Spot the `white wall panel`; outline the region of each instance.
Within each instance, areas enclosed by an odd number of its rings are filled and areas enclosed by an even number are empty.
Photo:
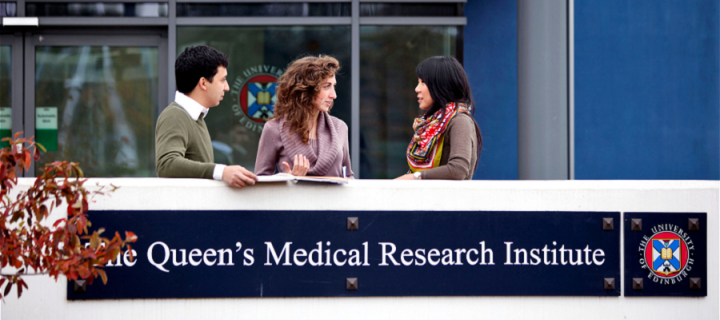
[[[66,301],[66,280],[61,278],[57,283],[44,277],[26,277],[29,288],[19,300],[12,295],[6,299],[1,311],[3,319],[76,319],[84,317],[107,319],[430,319],[448,318],[473,319],[718,319],[718,214],[720,182],[714,181],[408,181],[353,180],[347,186],[331,186],[307,184],[266,184],[240,190],[228,189],[223,183],[209,180],[147,178],[143,179],[92,179],[86,185],[111,184],[121,187],[110,196],[97,198],[90,208],[94,210],[112,209],[133,210],[293,210],[409,210],[600,211],[708,212],[708,231],[708,296],[699,298],[669,297],[634,298],[618,297],[421,297],[289,298],[185,299],[151,299],[84,301]],[[31,179],[20,179],[21,188],[30,185]],[[133,281],[111,277],[108,281]],[[57,209],[53,216],[63,215]]]

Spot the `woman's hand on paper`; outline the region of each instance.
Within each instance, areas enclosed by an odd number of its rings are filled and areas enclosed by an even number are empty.
[[[283,160],[283,164],[285,168],[285,172],[293,175],[294,176],[305,176],[309,169],[309,160],[305,156],[301,155],[294,155],[294,162],[292,170],[288,163]]]

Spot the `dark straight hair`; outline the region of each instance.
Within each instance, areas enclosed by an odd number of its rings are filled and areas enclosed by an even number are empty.
[[[464,103],[472,107],[471,112],[474,115],[475,107],[471,90],[467,76],[462,66],[457,59],[453,57],[443,56],[434,56],[423,61],[416,67],[416,74],[427,86],[434,103],[431,108],[425,112],[424,117],[429,117],[439,110],[444,114],[446,105],[451,102],[459,102]],[[473,117],[476,128],[476,134],[478,141],[478,147],[477,152],[479,157],[482,145],[482,136],[478,125]]]
[[[428,87],[433,102],[433,106],[425,112],[425,117],[429,116],[442,109],[444,114],[444,107],[451,102],[460,102],[468,104],[474,112],[474,103],[472,97],[471,89],[465,72],[462,66],[454,57],[442,56],[435,56],[427,59],[420,63],[416,69],[416,74]]]

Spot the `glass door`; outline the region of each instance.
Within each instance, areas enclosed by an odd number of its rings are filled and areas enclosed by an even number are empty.
[[[22,36],[8,35],[0,35],[0,139],[12,136],[13,132],[22,131],[22,49]],[[0,142],[0,149],[9,146],[6,142]]]
[[[155,177],[154,127],[160,109],[167,105],[167,65],[160,62],[159,57],[167,56],[167,40],[159,36],[85,36],[42,34],[34,34],[26,37],[25,64],[26,83],[24,116],[26,132],[34,132],[37,141],[47,149],[33,169],[37,176],[47,164],[63,160],[78,162],[87,177]]]

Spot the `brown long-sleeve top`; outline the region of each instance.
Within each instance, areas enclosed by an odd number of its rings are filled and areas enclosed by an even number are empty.
[[[471,180],[478,160],[477,154],[478,142],[475,123],[471,116],[463,113],[458,113],[449,123],[444,135],[443,142],[443,149],[439,166],[431,169],[425,170],[421,172],[421,179],[427,179],[462,180]]]
[[[348,142],[348,127],[343,121],[324,112],[319,112],[317,128],[317,140],[310,140],[308,144],[304,144],[297,133],[290,134],[290,125],[286,123],[285,118],[269,120],[264,126],[259,143],[254,172],[258,175],[271,175],[276,173],[276,168],[280,172],[284,172],[283,162],[287,162],[292,169],[294,155],[304,155],[309,161],[310,167],[307,173],[308,176],[327,176],[342,177],[342,166],[346,167],[348,178],[354,177],[351,167]]]

